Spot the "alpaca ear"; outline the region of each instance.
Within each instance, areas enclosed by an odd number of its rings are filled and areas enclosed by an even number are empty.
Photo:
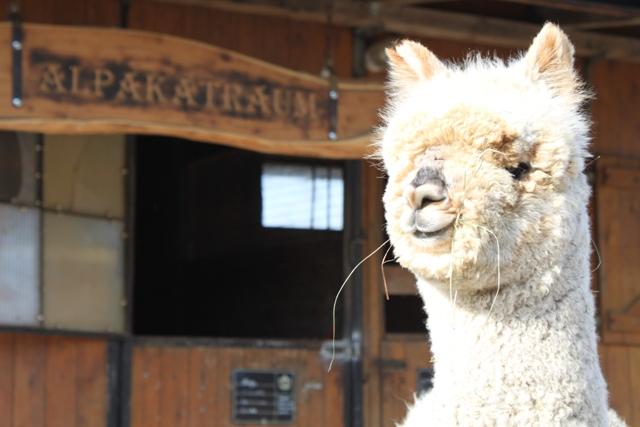
[[[445,65],[428,49],[419,43],[407,40],[403,40],[394,47],[386,49],[389,67],[389,85],[393,95],[405,92],[419,82],[430,79],[436,74],[446,69]]]
[[[567,36],[558,26],[551,23],[546,23],[534,39],[524,58],[528,76],[535,81],[542,80],[558,95],[573,97],[579,92],[579,84],[573,67],[574,63],[574,47]]]

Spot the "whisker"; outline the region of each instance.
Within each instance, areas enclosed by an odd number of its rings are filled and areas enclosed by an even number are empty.
[[[387,239],[387,240],[374,250],[368,255],[359,262],[356,265],[347,276],[337,292],[334,301],[332,311],[332,354],[328,369],[328,372],[330,372],[332,368],[333,362],[335,361],[336,341],[336,309],[339,298],[343,290],[351,277],[356,270],[368,259],[376,253],[386,245],[391,240]]]
[[[380,264],[384,287],[386,300],[389,301],[389,295],[387,283],[384,269],[384,265],[387,261],[386,261],[386,258],[389,252],[392,248],[392,244],[391,246],[390,244],[384,255],[381,264]],[[390,260],[387,262],[392,262],[392,260]]]

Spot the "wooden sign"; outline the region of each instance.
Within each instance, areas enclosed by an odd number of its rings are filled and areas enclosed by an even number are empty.
[[[349,83],[338,83],[337,142],[328,138],[331,111],[328,82],[321,78],[285,69],[229,51],[197,42],[164,35],[120,29],[71,27],[25,24],[22,54],[22,106],[16,109],[11,103],[12,83],[11,60],[11,25],[3,22],[0,26],[0,43],[7,47],[4,55],[0,55],[0,128],[51,133],[143,133],[160,134],[234,146],[263,152],[338,158],[358,158],[369,151],[371,129],[377,122],[377,111],[384,101],[380,85]]]

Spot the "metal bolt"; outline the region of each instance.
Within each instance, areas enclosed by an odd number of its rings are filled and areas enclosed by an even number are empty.
[[[330,99],[335,100],[339,99],[338,98],[338,92],[335,90],[333,89],[329,91],[329,95]]]
[[[12,104],[14,107],[19,108],[23,105],[22,100],[21,98],[15,97],[13,98],[12,99]]]
[[[334,131],[330,131],[328,134],[328,138],[333,141],[337,139],[337,133]]]
[[[19,41],[17,40],[13,40],[15,41],[12,41],[11,45],[14,50],[22,50],[22,43]]]

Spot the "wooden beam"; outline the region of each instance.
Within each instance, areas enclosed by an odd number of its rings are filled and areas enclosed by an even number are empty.
[[[608,29],[629,27],[638,26],[640,25],[640,16],[626,19],[606,20],[602,21],[598,21],[579,23],[564,26],[562,27],[568,30],[585,31],[600,29]]]
[[[409,7],[399,7],[390,3],[380,2],[369,3],[346,1],[337,1],[333,8],[333,25],[352,27],[372,27],[388,32],[409,36],[447,39],[495,46],[515,48],[526,48],[542,26],[538,25],[495,18]],[[241,13],[276,16],[305,21],[326,22],[326,10],[322,2],[286,3],[277,3],[271,0],[156,0],[162,2],[195,5]],[[623,37],[576,31],[568,31],[578,55],[640,62],[640,40]]]
[[[640,15],[640,8],[632,6],[628,6],[609,4],[599,2],[583,0],[564,0],[560,1],[556,0],[503,0],[503,1],[520,4],[543,7],[551,9],[555,9],[576,12],[624,18]]]

